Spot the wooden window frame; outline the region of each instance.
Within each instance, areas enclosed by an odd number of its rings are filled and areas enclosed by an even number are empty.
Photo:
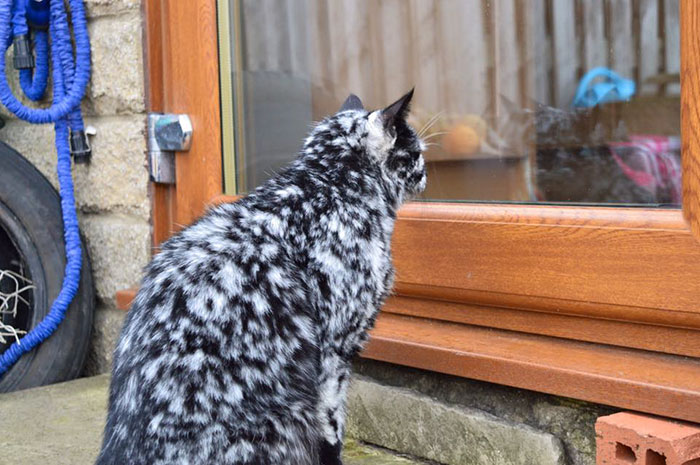
[[[693,0],[681,0],[683,211],[664,209],[450,203],[411,203],[400,211],[393,246],[397,275],[396,293],[385,306],[364,357],[694,421],[700,421],[700,245],[692,235],[700,235],[700,4]],[[222,191],[222,147],[216,2],[212,0],[148,0],[144,1],[146,32],[146,72],[149,111],[188,112],[195,128],[191,151],[177,155],[177,183],[173,186],[152,186],[154,246],[201,214]]]

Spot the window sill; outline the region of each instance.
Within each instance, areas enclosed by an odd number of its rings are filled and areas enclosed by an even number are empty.
[[[604,345],[573,341],[556,338],[392,314],[384,312],[379,318],[362,357],[500,384],[696,422],[700,421],[700,361],[696,359]]]

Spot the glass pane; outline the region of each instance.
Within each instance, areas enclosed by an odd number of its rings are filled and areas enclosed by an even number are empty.
[[[680,206],[680,61],[678,0],[230,0],[232,36],[233,89],[238,191],[249,191],[297,155],[311,124],[336,111],[350,92],[358,94],[368,108],[382,108],[412,87],[416,88],[411,119],[417,129],[426,128],[428,185],[423,195],[424,200],[532,202]]]

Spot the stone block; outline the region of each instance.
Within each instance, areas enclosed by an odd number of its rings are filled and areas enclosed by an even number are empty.
[[[99,305],[95,310],[93,325],[93,329],[84,372],[84,376],[92,376],[104,373],[110,372],[113,358],[113,353],[127,312],[105,305]]]
[[[508,423],[522,423],[557,437],[563,444],[569,465],[594,465],[596,452],[594,427],[596,418],[613,413],[615,409],[585,402],[474,380],[359,358],[354,365],[355,372],[373,379],[381,384],[407,388],[447,404],[458,405],[483,411]]]
[[[139,13],[135,13],[116,16],[106,16],[93,19],[88,24],[92,50],[92,72],[90,84],[87,91],[87,100],[83,107],[87,114],[107,115],[145,113],[145,100],[143,58],[142,19]]]
[[[92,268],[95,281],[96,293],[99,300],[113,306],[116,291],[136,285],[140,281],[143,269],[151,258],[151,232],[149,223],[144,220],[124,215],[113,214],[107,215],[99,215],[83,215],[79,218],[81,229],[85,236],[92,263]]]
[[[86,14],[88,18],[111,15],[117,15],[129,12],[139,12],[141,8],[141,0],[85,0]]]
[[[506,422],[482,411],[460,407],[439,402],[429,397],[404,389],[386,386],[360,378],[355,378],[349,390],[348,421],[348,436],[401,452],[451,465],[565,465],[565,454],[561,441],[554,436],[537,430],[527,425]]]

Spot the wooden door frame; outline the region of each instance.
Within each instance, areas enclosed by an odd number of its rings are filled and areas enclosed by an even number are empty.
[[[222,169],[221,128],[216,0],[144,0],[145,45],[145,68],[148,112],[188,113],[193,125],[192,146],[188,152],[176,154],[176,185],[152,185],[153,245],[157,246],[175,232],[196,219],[204,210],[213,197],[222,194]]]
[[[682,108],[681,112],[682,152],[689,155],[682,158],[683,185],[683,212],[689,227],[698,239],[700,236],[700,103],[700,48],[700,5],[691,0],[682,0],[680,7],[681,33],[681,96]]]
[[[397,295],[387,303],[364,357],[700,422],[700,335],[700,279],[700,246],[691,236],[700,233],[700,53],[700,6],[693,0],[681,0],[683,180],[683,211],[630,208],[411,203],[400,212],[393,246],[397,272]],[[149,110],[188,113],[195,129],[191,151],[177,155],[177,185],[152,187],[154,246],[197,217],[223,189],[216,4],[215,0],[144,0]]]

